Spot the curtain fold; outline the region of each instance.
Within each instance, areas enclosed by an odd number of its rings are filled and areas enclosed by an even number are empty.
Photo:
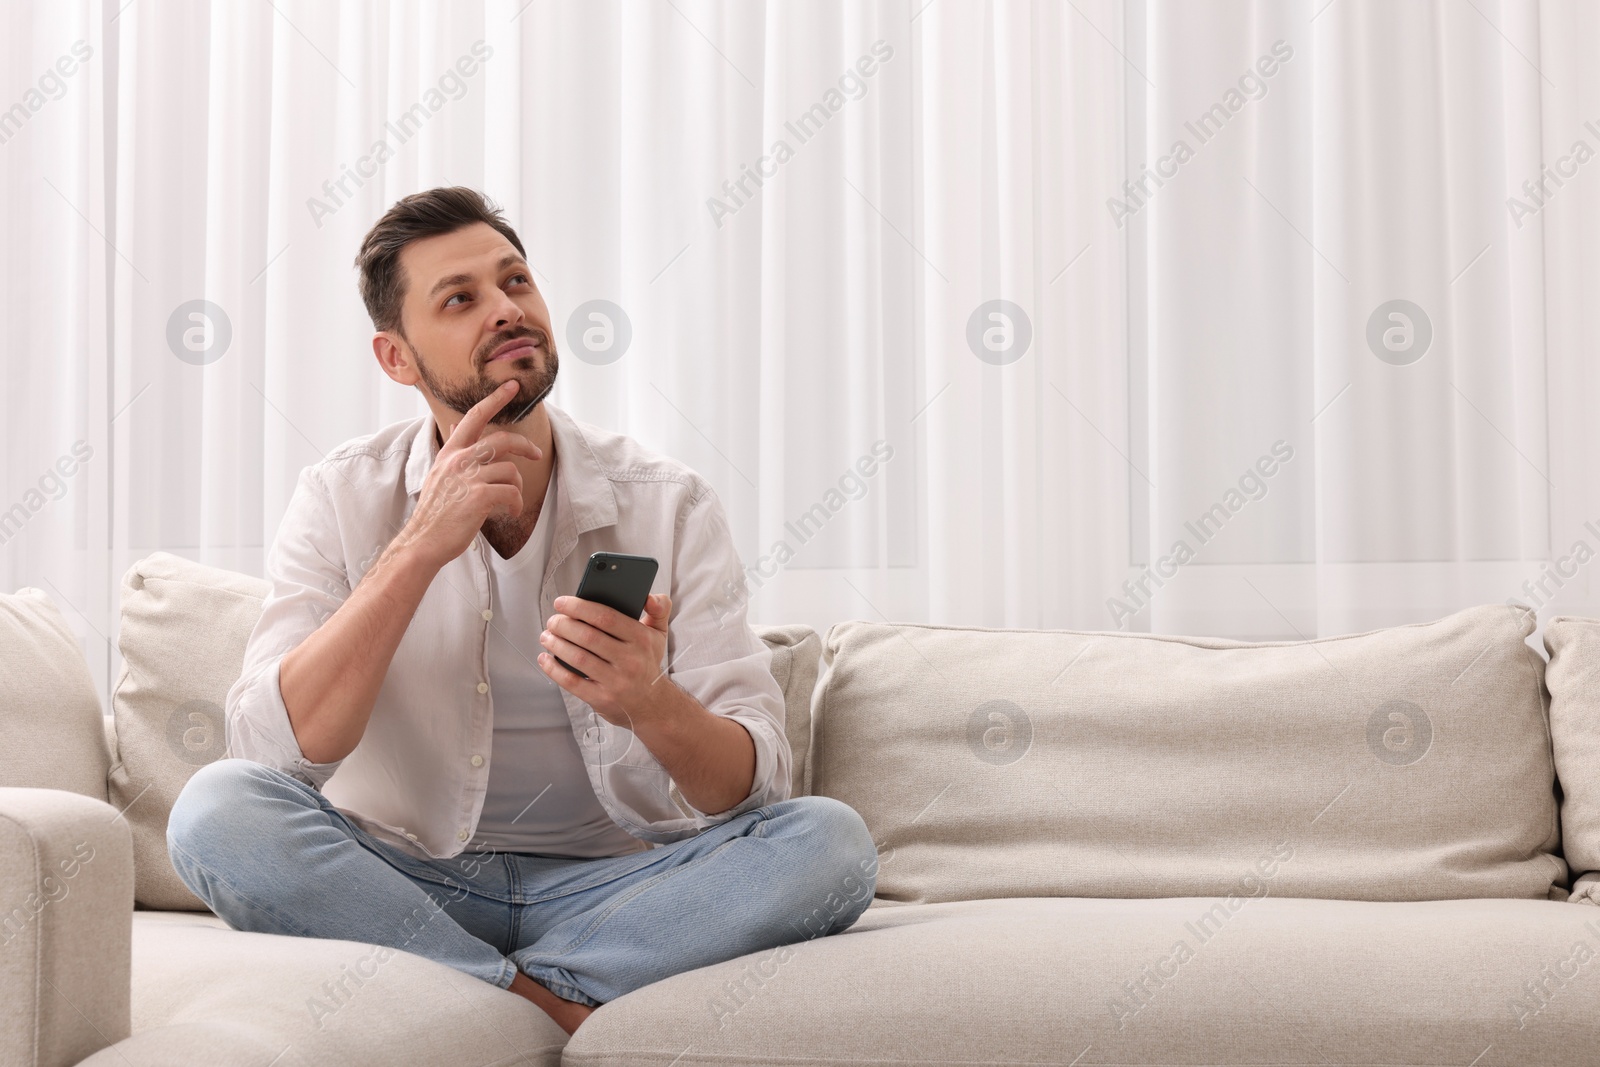
[[[1576,529],[1551,530],[1565,490],[1551,477],[1550,388],[1547,378],[1547,277],[1579,268],[1575,257],[1550,258],[1542,241],[1553,221],[1595,194],[1577,185],[1536,222],[1521,218],[1510,202],[1553,152],[1539,135],[1545,114],[1584,105],[1580,80],[1596,45],[1592,30],[1565,56],[1541,51],[1541,27],[1593,21],[1572,4],[1365,3],[1269,4],[1225,1],[1200,5],[1149,3],[1147,55],[1158,84],[1148,92],[1145,142],[1152,163],[1181,143],[1192,151],[1143,202],[1148,236],[1134,248],[1149,292],[1148,407],[1154,467],[1146,566],[1187,543],[1194,556],[1139,605],[1138,622],[1165,631],[1292,636],[1346,632],[1434,617],[1467,604],[1527,596],[1521,584]]]
[[[0,8],[0,284],[4,302],[0,579],[50,591],[79,635],[104,693],[116,678],[117,581],[133,561],[158,549],[258,575],[299,471],[342,442],[426,409],[377,369],[352,262],[362,234],[399,196],[441,183],[477,186],[508,210],[551,310],[563,367],[552,399],[581,419],[630,434],[700,470],[726,504],[761,622],[867,619],[963,625],[1148,630],[1291,639],[1432,618],[1467,604],[1521,598],[1548,614],[1598,613],[1587,563],[1600,552],[1600,448],[1589,429],[1599,388],[1588,343],[1600,167],[1599,15],[1577,0],[1206,0],[894,0],[797,4],[721,2],[226,3],[80,0]]]

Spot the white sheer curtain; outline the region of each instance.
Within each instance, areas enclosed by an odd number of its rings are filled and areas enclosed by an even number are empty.
[[[1582,526],[1599,513],[1590,474],[1594,446],[1581,399],[1596,395],[1578,326],[1585,314],[1576,295],[1594,280],[1581,248],[1592,237],[1597,181],[1581,172],[1536,211],[1522,184],[1569,151],[1574,138],[1600,143],[1581,123],[1595,115],[1596,9],[1585,3],[1318,0],[1307,4],[1152,3],[1132,13],[1130,40],[1153,84],[1131,79],[1146,162],[1186,140],[1195,152],[1134,216],[1136,298],[1147,308],[1141,395],[1151,476],[1147,560],[1183,537],[1197,545],[1196,560],[1151,598],[1141,620],[1160,630],[1272,634],[1335,633],[1433,617],[1466,604],[1520,597],[1568,611],[1592,611],[1588,572],[1570,561],[1547,579],[1540,561],[1569,556],[1576,540],[1600,551],[1600,536]],[[1294,457],[1203,546],[1188,528],[1280,440]],[[1398,352],[1380,343],[1389,329]]]
[[[805,3],[247,3],[84,0],[0,7],[0,109],[22,103],[24,119],[0,122],[3,478],[0,588],[44,587],[76,628],[103,687],[116,677],[116,582],[132,562],[157,549],[256,574],[299,471],[341,442],[424,409],[376,369],[351,262],[361,235],[398,196],[441,183],[473,184],[502,204],[522,236],[562,335],[557,405],[691,463],[726,502],[763,622],[882,619],[1015,627],[1125,628],[1288,637],[1423,619],[1544,580],[1543,610],[1596,613],[1575,541],[1600,551],[1592,354],[1586,348],[1600,163],[1582,166],[1535,211],[1514,219],[1505,202],[1583,138],[1597,148],[1596,15],[1580,0],[1286,0]],[[1400,298],[1424,309],[1433,337],[1420,360],[1366,343],[1372,312]],[[1194,151],[1136,197],[1128,190],[1182,138]],[[608,354],[574,345],[588,327],[613,331]],[[80,40],[90,56],[47,78]],[[1280,39],[1292,56],[1257,68]],[[1184,126],[1210,113],[1205,143]]]

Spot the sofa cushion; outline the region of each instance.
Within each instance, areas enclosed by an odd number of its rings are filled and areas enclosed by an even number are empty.
[[[1550,699],[1549,709],[1556,774],[1561,786],[1560,816],[1563,850],[1573,878],[1572,901],[1600,905],[1600,772],[1600,636],[1600,619],[1558,616],[1545,623],[1544,642],[1550,657],[1544,676]]]
[[[271,584],[266,580],[194,562],[160,551],[135,563],[123,580],[120,644],[126,666],[113,696],[118,757],[109,776],[113,803],[127,810],[134,837],[138,901],[141,907],[163,910],[205,910],[204,905],[179,879],[166,852],[165,835],[168,814],[179,792],[197,768],[224,754],[223,710],[228,692],[240,674],[245,648]],[[784,692],[787,736],[794,751],[792,782],[803,787],[810,739],[811,701],[821,648],[820,637],[808,626],[751,627],[773,652],[772,671]]]
[[[0,738],[0,786],[61,789],[107,801],[106,779],[109,757],[104,739],[102,707],[79,642],[48,595],[37,588],[23,588],[12,594],[0,594]]]
[[[137,903],[144,908],[204,910],[204,904],[187,889],[171,866],[166,847],[167,816],[176,797],[195,770],[224,754],[225,738],[222,709],[228,691],[241,672],[245,645],[268,587],[266,581],[159,552],[137,561],[124,576],[121,592],[121,627],[117,642],[125,664],[112,696],[117,738],[117,758],[108,778],[112,803],[126,812],[134,840]]]
[[[1387,1065],[1502,1064],[1585,1067],[1594,1063],[1594,1020],[1600,1013],[1600,924],[1593,909],[1549,901],[1487,900],[1387,903],[1260,898],[1230,906],[1217,897],[1141,900],[1021,898],[871,908],[844,932],[665,978],[601,1007],[575,1032],[562,1057],[567,1067],[648,1067],[903,1064],[1383,1064]]]
[[[808,771],[811,740],[811,704],[820,663],[821,639],[811,627],[803,624],[790,624],[781,626],[752,627],[772,651],[771,672],[783,691],[785,704],[785,732],[792,751],[791,797],[807,795],[809,791]]]
[[[172,1067],[179,1064],[207,1065],[326,1064],[381,1067],[401,1065],[471,1064],[557,1067],[567,1036],[541,1009],[517,995],[418,955],[348,941],[304,938],[233,931],[213,915],[141,911],[133,917],[132,1036],[83,1062],[84,1067]]]
[[[814,729],[813,792],[843,800],[861,813],[885,857],[877,895],[912,903],[1013,896],[1153,897],[1245,893],[1371,900],[1562,896],[1566,871],[1559,855],[1553,765],[1537,653],[1525,644],[1533,620],[1514,608],[1498,605],[1470,609],[1434,622],[1304,642],[1247,643],[1206,638],[848,622],[833,626],[826,638]]]

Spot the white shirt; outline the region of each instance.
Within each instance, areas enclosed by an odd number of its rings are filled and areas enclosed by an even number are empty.
[[[402,637],[361,740],[343,760],[318,764],[306,759],[290,726],[279,683],[280,660],[337,609],[413,511],[439,446],[431,413],[347,442],[302,471],[265,562],[271,589],[246,647],[240,676],[225,700],[228,753],[278,768],[316,788],[367,831],[419,856],[449,858],[461,853],[475,831],[487,793],[495,704],[490,679],[489,641],[493,631],[489,546],[483,535],[436,574]],[[539,601],[540,621],[555,613],[554,598],[574,593],[591,552],[605,550],[655,556],[661,564],[651,591],[670,595],[673,606],[662,670],[710,711],[736,721],[750,733],[757,753],[751,794],[724,812],[703,813],[687,802],[663,766],[628,729],[610,724],[565,689],[561,698],[591,786],[604,811],[628,834],[653,844],[682,840],[746,811],[788,798],[792,754],[784,732],[783,695],[770,671],[770,652],[747,624],[745,575],[721,503],[708,483],[684,463],[645,449],[630,438],[578,421],[545,400],[554,441],[557,503]]]
[[[586,858],[617,856],[643,850],[649,846],[618,827],[600,804],[585,772],[581,753],[568,722],[560,687],[538,666],[539,634],[543,628],[539,602],[540,581],[546,564],[556,500],[554,471],[534,528],[527,542],[508,560],[491,547],[488,553],[493,617],[489,645],[489,678],[494,700],[494,721],[486,796],[470,850],[530,853]]]

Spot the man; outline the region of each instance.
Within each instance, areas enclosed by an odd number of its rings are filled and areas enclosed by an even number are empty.
[[[166,840],[176,871],[209,907],[237,929],[360,941],[423,954],[537,1003],[570,1035],[599,1004],[673,974],[850,927],[872,900],[877,853],[860,815],[837,799],[788,796],[791,758],[769,652],[745,621],[743,572],[717,495],[691,468],[574,418],[545,401],[558,374],[556,333],[516,232],[477,192],[455,186],[400,199],[365,237],[357,262],[378,364],[394,382],[419,388],[430,413],[348,442],[302,473],[265,564],[272,586],[225,707],[230,756],[197,771],[173,806]],[[592,551],[652,555],[661,565],[640,620],[571,596]]]

